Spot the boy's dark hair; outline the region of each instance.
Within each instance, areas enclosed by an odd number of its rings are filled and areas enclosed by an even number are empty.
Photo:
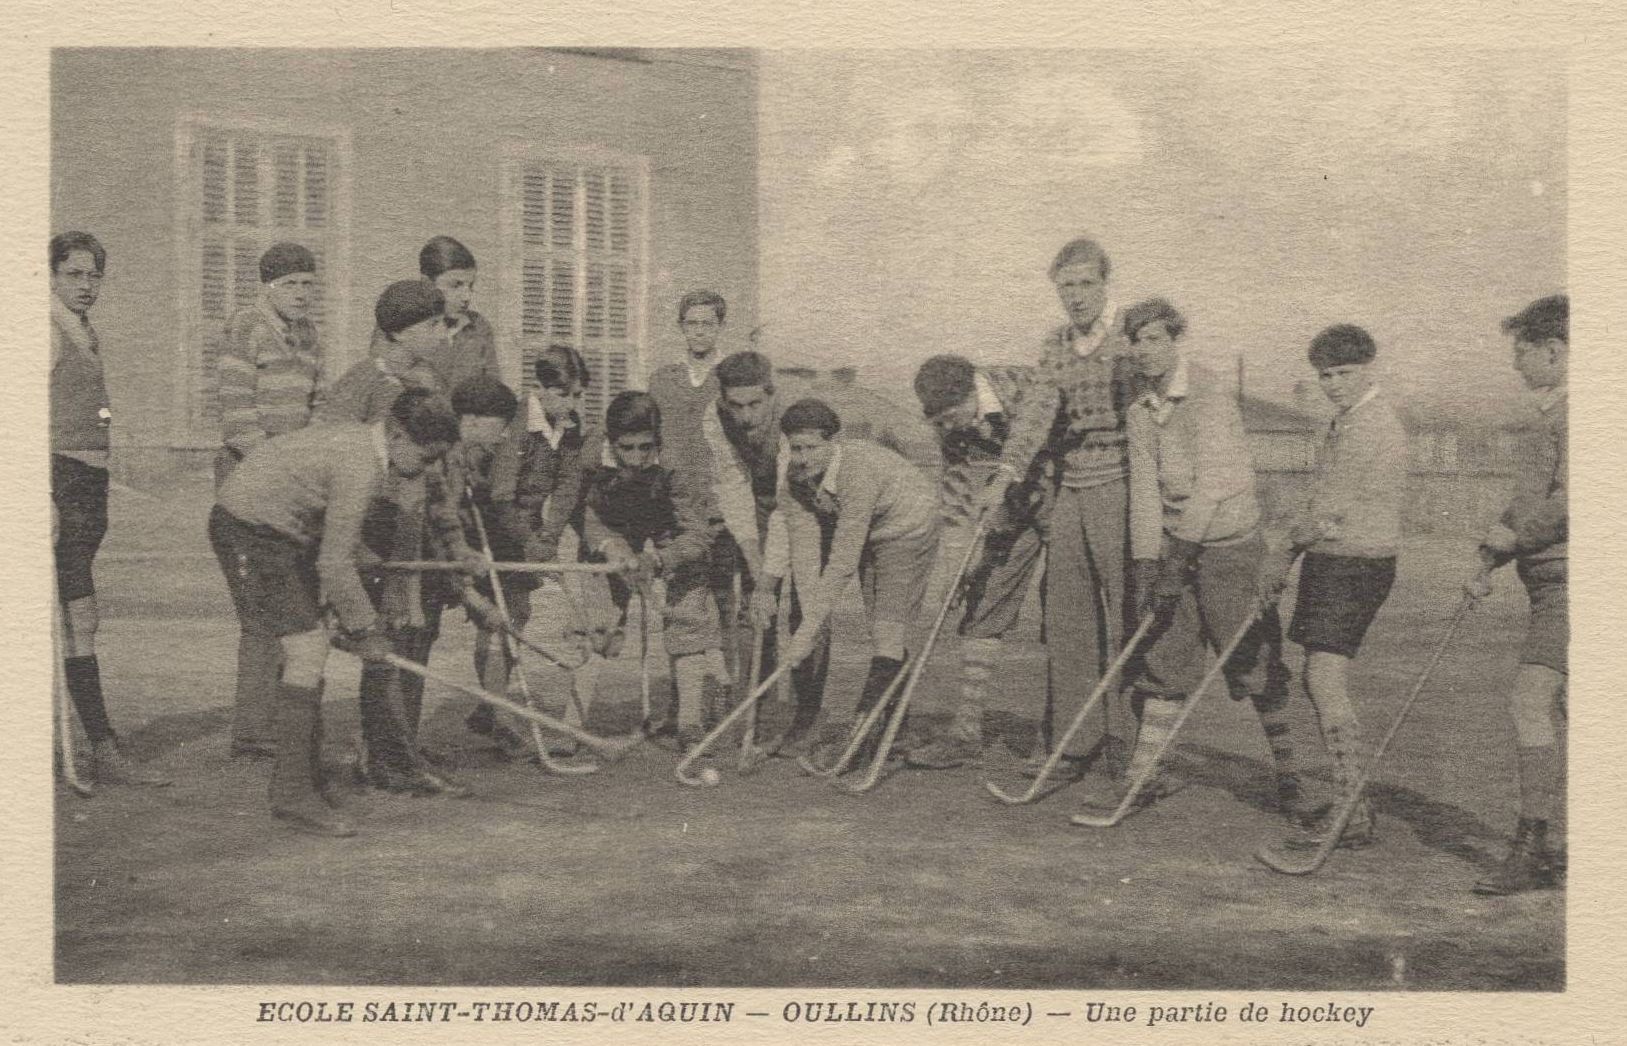
[[[1568,295],[1562,293],[1538,299],[1516,314],[1503,320],[1501,326],[1504,333],[1512,335],[1518,342],[1539,343],[1552,338],[1568,343]]]
[[[591,374],[583,357],[575,348],[567,345],[551,345],[535,359],[533,368],[537,383],[542,387],[562,390],[569,389],[572,384],[580,384],[584,389],[591,384]]]
[[[1370,335],[1361,327],[1350,324],[1338,324],[1324,329],[1312,341],[1308,351],[1309,362],[1317,370],[1338,366],[1368,364],[1376,357],[1376,344]]]
[[[518,405],[517,397],[504,383],[487,375],[481,374],[463,381],[453,390],[451,401],[454,412],[460,416],[485,417],[496,417],[510,423],[517,413]]]
[[[825,402],[816,398],[805,398],[791,405],[782,415],[780,425],[783,434],[788,436],[805,431],[819,431],[828,440],[841,430],[840,416]]]
[[[1078,237],[1063,246],[1054,259],[1048,271],[1049,277],[1054,280],[1057,272],[1065,266],[1081,262],[1094,261],[1098,263],[1101,280],[1105,281],[1110,277],[1111,267],[1110,261],[1104,249],[1091,237]]]
[[[437,443],[454,444],[460,439],[459,421],[450,404],[438,394],[430,390],[414,388],[406,390],[397,396],[390,409],[390,417],[415,445],[422,447]]]
[[[420,271],[425,278],[431,280],[448,271],[476,268],[475,258],[466,246],[450,236],[439,235],[430,239],[421,250],[419,256]]]
[[[661,439],[661,411],[655,399],[646,392],[630,390],[616,394],[606,410],[606,437],[613,442],[628,433],[651,432],[658,444]]]
[[[724,298],[714,290],[699,290],[686,293],[681,299],[678,308],[678,319],[681,324],[691,308],[706,306],[713,308],[717,319],[720,324],[725,320],[727,308]]]
[[[1172,339],[1179,339],[1186,331],[1186,319],[1167,299],[1156,297],[1139,303],[1126,310],[1122,322],[1123,333],[1134,343],[1141,329],[1153,323],[1163,323]]]
[[[87,251],[92,255],[96,271],[100,273],[105,271],[106,259],[106,251],[98,239],[90,233],[79,231],[68,231],[52,237],[49,246],[49,260],[51,273],[55,275],[59,267],[73,251],[80,250]]]
[[[725,357],[715,367],[721,389],[760,386],[770,394],[773,390],[773,366],[765,356],[753,350],[745,350]]]
[[[381,293],[375,307],[375,320],[378,327],[393,341],[395,335],[408,328],[445,312],[445,299],[441,291],[428,280],[396,280]]]
[[[975,366],[965,357],[952,354],[943,354],[931,357],[920,366],[914,379],[914,390],[921,404],[923,413],[930,418],[949,408],[966,401],[975,391]]]

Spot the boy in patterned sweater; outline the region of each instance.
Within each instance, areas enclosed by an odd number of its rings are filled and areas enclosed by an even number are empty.
[[[1006,499],[1008,489],[1025,481],[1042,451],[1055,457],[1059,476],[1048,522],[1048,561],[1043,582],[1044,617],[1049,673],[1040,762],[1057,741],[1058,723],[1067,723],[1103,673],[1123,639],[1130,564],[1128,551],[1129,473],[1125,423],[1134,377],[1126,343],[1107,293],[1111,267],[1105,251],[1091,238],[1078,238],[1065,245],[1052,262],[1049,275],[1070,322],[1054,331],[1041,348],[1032,403],[1010,429],[995,477],[979,497],[982,508],[995,508]],[[1103,746],[1121,752],[1133,728],[1119,708],[1104,702]],[[1076,777],[1082,773],[1089,752],[1077,741],[1064,771]]]

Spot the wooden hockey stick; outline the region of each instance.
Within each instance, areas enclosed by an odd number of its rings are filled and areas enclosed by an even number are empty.
[[[1019,805],[1032,802],[1037,798],[1066,751],[1067,747],[1111,686],[1147,635],[1156,619],[1156,615],[1150,614],[1144,616],[1138,628],[1103,675],[1095,688],[1082,705],[1027,790],[1016,797],[1007,793],[991,782],[985,782],[986,789],[996,798],[1009,805]]]
[[[901,728],[916,686],[924,670],[951,609],[958,605],[963,594],[962,582],[980,548],[986,528],[987,513],[979,515],[970,538],[968,548],[949,583],[949,589],[919,654],[908,669],[908,679],[900,695],[867,773],[855,783],[842,786],[855,795],[863,794],[874,788],[879,781],[892,747]],[[878,706],[885,706],[885,701],[878,701]]]
[[[53,567],[53,681],[55,717],[59,727],[58,736],[63,777],[70,789],[81,798],[91,798],[95,793],[91,783],[80,776],[75,762],[74,739],[74,714],[71,698],[67,688],[63,660],[67,640],[66,631],[66,609],[59,600]]]
[[[1144,789],[1157,773],[1164,756],[1173,744],[1180,730],[1216,679],[1221,675],[1232,656],[1267,608],[1263,605],[1256,609],[1230,639],[1218,655],[1216,660],[1187,699],[1149,763],[1132,781],[1115,809],[1105,817],[1089,814],[1078,814],[1069,818],[1072,824],[1091,827],[1111,827],[1118,824],[1135,805]]]
[[[682,758],[675,768],[675,776],[684,785],[701,786],[709,783],[702,777],[689,775],[688,770],[736,721],[757,705],[762,696],[769,691],[787,667],[781,666],[763,682],[757,686],[715,727]]]
[[[1254,856],[1273,871],[1290,875],[1305,875],[1319,871],[1337,847],[1343,834],[1360,802],[1363,790],[1377,764],[1383,756],[1476,600],[1466,592],[1461,599],[1454,615],[1436,647],[1431,658],[1417,678],[1410,692],[1393,718],[1382,739],[1362,767],[1352,787],[1342,800],[1333,821],[1309,855],[1301,859],[1271,847],[1262,848]]]
[[[624,756],[643,740],[637,735],[621,738],[607,738],[596,735],[551,716],[482,689],[451,678],[392,652],[383,659],[388,664],[464,694],[482,702],[548,729],[573,737],[613,761]]]
[[[502,638],[498,654],[511,661],[526,707],[535,709],[536,703],[530,689],[523,661],[512,636],[517,631],[508,612],[506,597],[493,558],[491,546],[481,510],[474,502],[474,490],[468,489],[471,510],[483,553],[489,562],[488,577],[498,615],[499,631]],[[594,765],[569,765],[555,762],[548,753],[546,742],[536,721],[530,721],[532,737],[540,766],[549,772],[562,775],[581,775],[595,772],[601,767]]]
[[[604,563],[568,562],[534,563],[522,562],[491,562],[490,570],[500,573],[527,573],[532,574],[555,573],[609,574],[617,572],[613,565]],[[463,564],[442,560],[403,560],[383,562],[382,569],[401,571],[447,572],[466,570]]]

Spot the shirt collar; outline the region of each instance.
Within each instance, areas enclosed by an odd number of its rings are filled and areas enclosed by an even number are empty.
[[[1375,384],[1347,410],[1343,412],[1345,416],[1359,409],[1374,399],[1378,394],[1380,390],[1379,386]]]
[[[979,369],[974,371],[973,378],[976,398],[978,419],[982,420],[994,414],[1003,414],[1005,409],[993,385],[983,370]]]
[[[819,489],[834,495],[841,465],[843,443],[837,442],[829,464],[822,478]]]
[[[470,325],[472,321],[467,313],[461,313],[454,317],[448,317],[448,339],[454,337],[464,329]]]
[[[1550,412],[1567,400],[1567,386],[1559,385],[1542,391],[1537,397],[1538,410],[1545,414]]]
[[[573,426],[567,417],[558,427],[551,423],[538,397],[532,392],[529,396],[527,427],[528,432],[542,434],[552,448],[557,450],[567,429]]]
[[[684,361],[691,388],[700,388],[705,384],[719,356],[718,352],[715,348],[701,361],[697,362],[695,358],[686,351]]]
[[[277,311],[270,301],[268,297],[262,294],[257,303],[257,307],[280,337],[286,338],[289,328],[289,323]]]
[[[1116,326],[1118,319],[1116,303],[1109,296],[1104,302],[1101,312],[1088,330],[1081,332],[1070,326],[1068,332],[1069,345],[1075,355],[1082,358],[1091,356],[1105,343],[1111,330]]]
[[[388,445],[386,437],[384,423],[380,422],[369,426],[372,439],[371,441],[381,468],[388,473],[389,465]]]
[[[51,316],[64,335],[80,349],[89,351],[93,344],[93,335],[88,316],[72,311],[58,298],[53,294],[51,298]]]

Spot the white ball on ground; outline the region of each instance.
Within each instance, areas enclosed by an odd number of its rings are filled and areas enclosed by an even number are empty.
[[[707,786],[717,786],[721,780],[721,776],[717,769],[709,767],[702,770],[700,777],[701,781]]]

